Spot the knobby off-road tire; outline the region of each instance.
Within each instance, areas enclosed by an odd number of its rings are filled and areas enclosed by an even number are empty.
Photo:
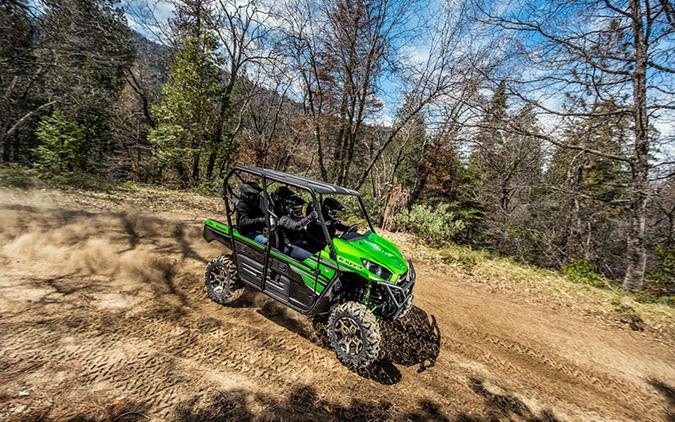
[[[210,261],[207,266],[204,279],[206,289],[208,297],[215,302],[224,305],[229,304],[241,297],[245,290],[245,284],[238,279],[235,264],[231,258],[226,256],[221,256]]]
[[[353,369],[362,369],[368,367],[378,359],[381,347],[381,335],[379,325],[374,315],[362,304],[355,302],[346,302],[337,306],[332,310],[328,323],[328,335],[331,347],[336,353],[338,359],[347,366]]]

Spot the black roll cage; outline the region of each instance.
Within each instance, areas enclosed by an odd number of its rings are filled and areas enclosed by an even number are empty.
[[[362,197],[358,192],[306,178],[276,171],[240,166],[234,166],[225,177],[223,183],[223,197],[226,213],[228,226],[233,228],[230,206],[227,195],[238,198],[231,188],[228,182],[234,174],[241,182],[245,182],[238,173],[245,173],[262,179],[263,204],[267,229],[271,234],[273,229],[270,219],[270,197],[267,189],[270,181],[288,185],[309,192],[315,210],[321,210],[320,203],[324,194],[355,196],[371,231],[375,233],[374,227],[370,219]],[[331,259],[336,260],[336,254],[333,242],[329,235],[323,214],[318,212],[319,219],[328,245]],[[235,251],[234,236],[230,236],[232,250]],[[316,186],[321,186],[321,192],[317,192]],[[268,242],[266,249],[271,247]],[[265,269],[268,263],[265,262]]]

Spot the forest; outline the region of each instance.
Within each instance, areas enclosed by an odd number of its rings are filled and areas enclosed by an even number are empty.
[[[541,267],[558,269],[593,283],[613,283],[662,295],[675,294],[675,11],[669,0],[506,0],[325,0],[0,0],[0,169],[4,174],[26,172],[66,184],[88,179],[151,184],[218,195],[228,169],[237,164],[271,168],[324,180],[361,191],[377,224],[389,230],[410,232],[434,247],[454,242]]]

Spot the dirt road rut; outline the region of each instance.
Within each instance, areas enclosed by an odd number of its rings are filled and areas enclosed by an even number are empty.
[[[537,307],[446,275],[419,262],[415,308],[403,321],[384,324],[386,358],[366,373],[355,374],[339,364],[327,346],[321,321],[309,321],[261,295],[247,293],[234,307],[222,307],[207,300],[201,278],[205,262],[225,251],[201,240],[201,222],[207,211],[181,204],[168,211],[143,210],[94,195],[89,198],[69,193],[1,191],[0,196],[0,369],[0,420],[146,420],[343,420],[347,419],[480,421],[485,420],[674,420],[675,357],[672,339],[637,332],[541,305]]]

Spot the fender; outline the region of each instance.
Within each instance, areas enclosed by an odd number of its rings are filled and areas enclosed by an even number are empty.
[[[212,227],[208,223],[209,220],[205,223],[203,231],[203,237],[206,241],[210,243],[211,241],[216,240],[229,248],[232,244],[232,240],[229,234]]]

